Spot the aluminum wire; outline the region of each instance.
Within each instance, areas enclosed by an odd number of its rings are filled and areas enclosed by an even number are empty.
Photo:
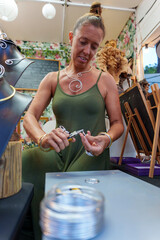
[[[103,227],[104,219],[104,198],[103,194],[99,192],[94,188],[86,186],[77,185],[63,183],[54,187],[53,187],[42,201],[41,203],[40,220],[40,224],[45,240],[57,239],[72,240],[85,240],[93,238],[100,233]]]

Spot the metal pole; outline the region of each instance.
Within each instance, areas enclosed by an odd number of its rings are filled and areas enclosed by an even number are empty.
[[[28,1],[43,2],[47,2],[64,5],[71,6],[71,5],[74,6],[89,7],[91,7],[91,4],[79,3],[72,2],[68,2],[67,0],[62,1],[54,0],[15,0],[18,2],[24,2],[22,1],[28,2],[26,1],[30,2]],[[115,10],[124,11],[135,12],[136,10],[137,9],[129,8],[123,8],[110,6],[102,5],[100,6],[105,9]]]

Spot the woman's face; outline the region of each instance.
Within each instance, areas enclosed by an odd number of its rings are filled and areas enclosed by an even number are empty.
[[[98,28],[90,24],[86,25],[84,25],[79,29],[76,30],[76,34],[70,38],[70,40],[72,47],[71,56],[75,66],[81,68],[85,68],[89,63],[92,59],[93,57],[96,53],[99,46],[103,39],[103,32],[101,28]]]

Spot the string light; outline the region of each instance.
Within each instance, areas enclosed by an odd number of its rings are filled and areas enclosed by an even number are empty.
[[[42,9],[42,13],[45,18],[49,19],[53,19],[54,18],[56,14],[56,10],[54,6],[52,4],[48,3],[44,5]]]
[[[13,0],[0,0],[0,19],[1,19],[5,21],[14,21],[18,15],[18,8],[16,2]]]

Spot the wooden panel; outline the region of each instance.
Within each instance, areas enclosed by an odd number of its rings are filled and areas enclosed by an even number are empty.
[[[22,145],[20,141],[12,141],[14,142],[9,142],[0,160],[0,198],[5,198],[9,196],[13,195],[18,192],[21,188],[22,184]]]

